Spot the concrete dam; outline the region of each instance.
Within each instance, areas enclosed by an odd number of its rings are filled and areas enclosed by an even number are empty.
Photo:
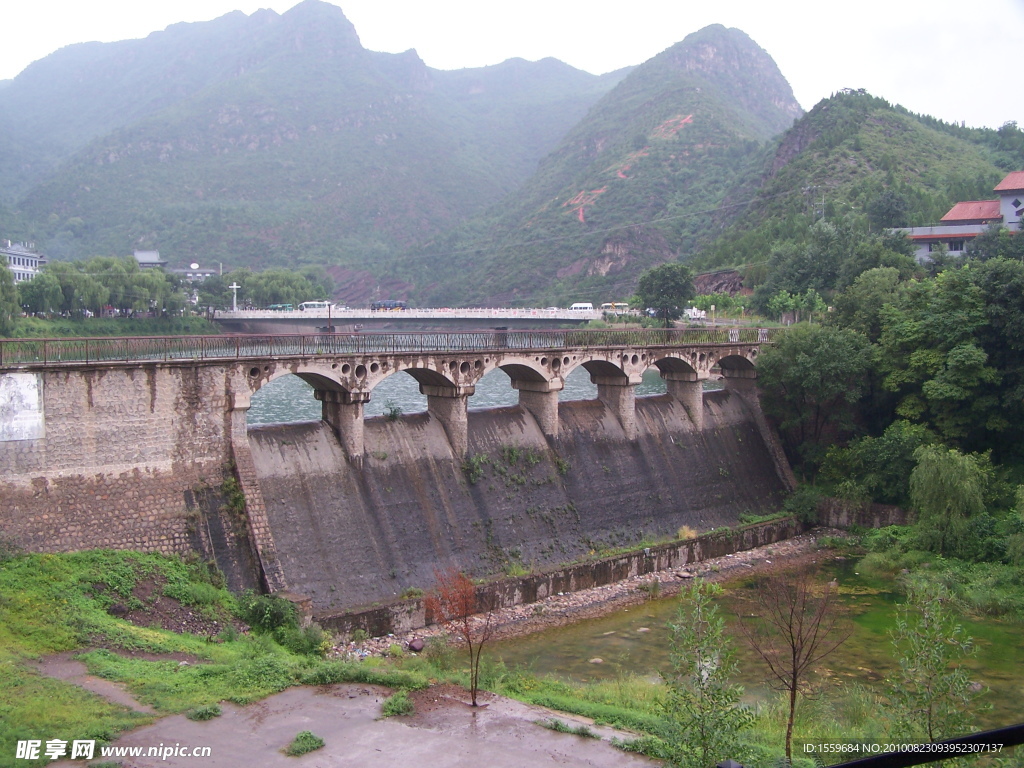
[[[390,601],[410,588],[429,589],[436,569],[454,566],[479,576],[558,566],[586,555],[677,533],[685,525],[699,532],[736,524],[743,512],[759,514],[777,507],[793,478],[757,403],[756,360],[765,331],[732,329],[707,338],[676,332],[597,332],[445,334],[430,341],[391,338],[373,348],[365,337],[223,339],[127,347],[77,360],[36,348],[0,348],[0,536],[32,550],[59,551],[101,546],[193,553],[215,560],[235,587],[255,586],[309,597],[317,615]],[[324,413],[321,421],[247,428],[244,417],[254,391],[282,375],[297,375],[312,384]],[[415,377],[427,399],[426,413],[364,419],[362,409],[377,382],[400,371]],[[466,407],[476,381],[496,367],[508,373],[521,398],[517,406],[479,410]],[[558,402],[565,375],[582,365],[597,385],[596,400]],[[634,386],[649,367],[665,378],[669,394],[635,398]],[[236,480],[246,509],[232,513],[218,491],[227,477]],[[701,384],[715,370],[726,388],[703,393]]]

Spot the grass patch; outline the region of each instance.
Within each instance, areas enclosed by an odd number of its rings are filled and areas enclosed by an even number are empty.
[[[287,756],[299,756],[318,749],[322,748],[325,744],[324,740],[309,731],[302,731],[297,734],[295,738],[284,751]]]
[[[188,710],[185,714],[187,719],[195,721],[207,721],[219,716],[223,713],[220,706],[216,704],[198,707]]]
[[[400,689],[383,701],[381,713],[383,718],[395,716],[402,716],[414,714],[414,707],[413,703],[409,697],[409,692],[404,689]]]
[[[230,630],[213,643],[208,637],[177,633],[153,627],[137,626],[108,612],[112,607],[145,610],[150,603],[136,597],[136,588],[144,582],[228,627],[238,607],[235,597],[217,584],[218,576],[203,563],[187,563],[178,558],[148,553],[101,550],[61,554],[30,554],[5,551],[0,570],[0,756],[15,755],[17,740],[94,738],[103,744],[115,738],[119,732],[149,722],[152,718],[111,703],[69,683],[44,677],[28,665],[31,660],[50,654],[77,650],[91,673],[123,684],[137,699],[163,713],[194,712],[212,713],[222,699],[245,704],[300,682],[326,663],[316,656],[292,652],[274,639],[273,633],[246,636]],[[122,650],[191,656],[195,663],[120,656]]]
[[[536,722],[541,726],[557,732],[575,735],[587,738],[591,738],[600,740],[600,736],[592,730],[589,726],[585,725],[572,726],[557,718],[551,718]]]

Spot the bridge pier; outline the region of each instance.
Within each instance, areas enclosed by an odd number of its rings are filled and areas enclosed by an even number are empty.
[[[468,450],[468,399],[475,391],[474,385],[451,387],[420,384],[419,391],[427,397],[427,411],[430,417],[439,421],[444,429],[455,457],[460,460],[466,457]]]
[[[772,457],[778,477],[789,492],[797,488],[797,481],[775,431],[768,422],[761,408],[755,368],[722,368],[724,386],[748,404],[759,432]]]
[[[351,392],[343,390],[314,390],[314,398],[322,402],[322,418],[331,427],[350,460],[357,465],[361,463],[364,452],[364,404],[370,400],[369,392]]]
[[[703,382],[698,373],[694,372],[667,371],[661,374],[666,384],[667,392],[685,408],[692,422],[698,431],[703,430],[704,422],[703,391]]]
[[[637,435],[635,404],[635,390],[637,382],[633,382],[627,377],[617,377],[597,376],[591,375],[591,381],[597,385],[598,399],[617,417],[628,440],[634,440]]]
[[[565,384],[561,378],[550,381],[542,382],[520,379],[513,379],[511,383],[513,388],[519,392],[519,405],[533,415],[545,436],[553,438],[557,437],[559,432],[559,418],[558,413],[559,393]]]

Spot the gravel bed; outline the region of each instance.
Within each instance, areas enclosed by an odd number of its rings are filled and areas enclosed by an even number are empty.
[[[634,577],[612,584],[570,593],[560,593],[536,602],[497,610],[491,613],[492,639],[507,639],[606,615],[645,601],[655,592],[660,598],[674,595],[691,579],[698,577],[717,582],[745,575],[785,570],[803,564],[832,558],[831,550],[821,548],[818,543],[819,538],[846,536],[845,532],[836,529],[816,528],[809,532],[777,543],[642,576]],[[364,658],[371,655],[387,655],[392,645],[398,645],[406,651],[411,642],[445,634],[441,627],[431,626],[408,633],[369,639],[362,643],[341,643],[329,654],[336,658]],[[487,619],[479,616],[473,620],[479,625]]]

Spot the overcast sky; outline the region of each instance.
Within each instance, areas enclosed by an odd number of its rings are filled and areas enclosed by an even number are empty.
[[[1011,119],[1024,126],[1024,87],[1020,63],[1024,45],[1024,0],[859,0],[855,4],[818,0],[606,0],[337,0],[367,49],[397,53],[414,47],[428,66],[443,69],[485,66],[513,57],[535,60],[550,56],[597,75],[644,61],[708,24],[719,23],[743,30],[773,57],[805,110],[840,88],[863,88],[913,111],[974,126],[998,127]],[[26,65],[70,43],[138,38],[180,21],[205,21],[236,9],[248,13],[267,6],[282,14],[297,3],[292,0],[10,0],[0,12],[0,79],[15,77]]]

